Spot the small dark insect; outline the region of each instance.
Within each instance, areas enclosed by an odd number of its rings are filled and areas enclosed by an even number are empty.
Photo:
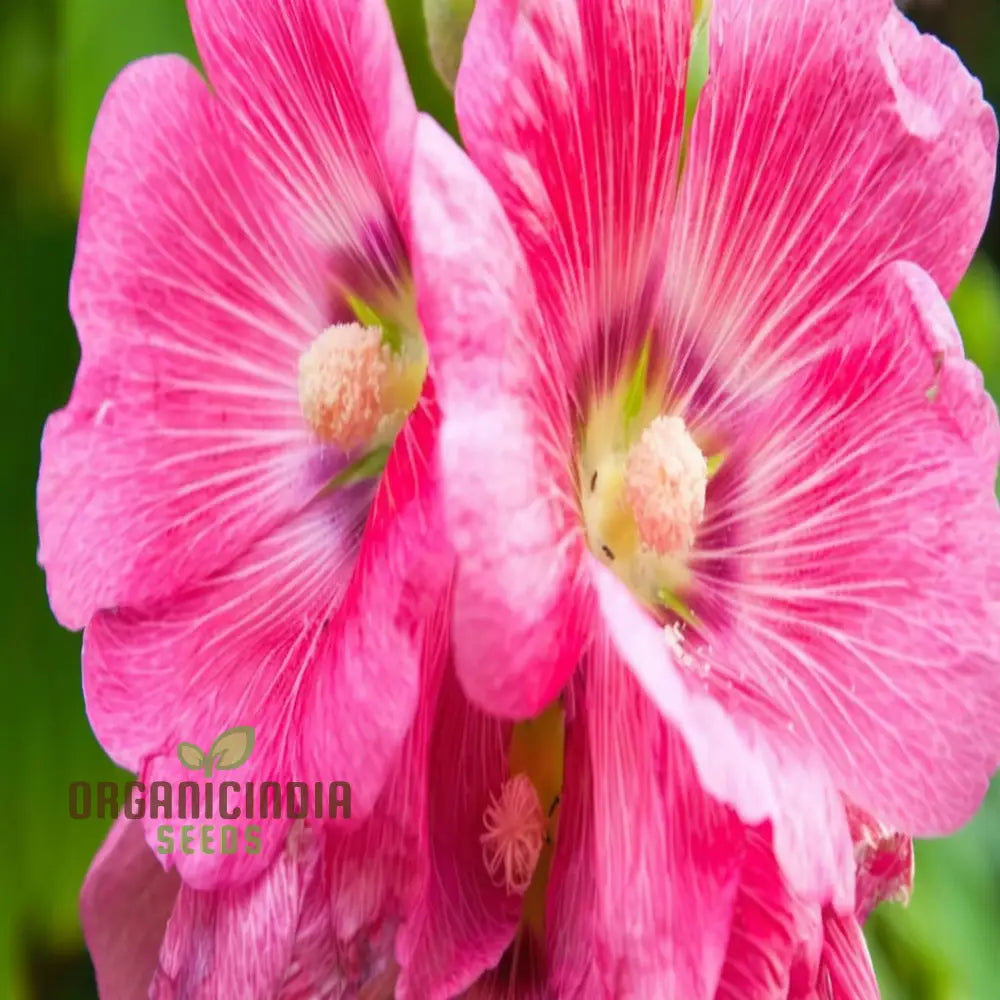
[[[612,551],[606,544],[602,544],[602,550],[607,557],[612,561],[614,561],[615,557]]]
[[[560,803],[560,796],[556,795],[551,805],[549,810],[548,815],[551,818]]]
[[[593,492],[595,491],[597,482],[598,474],[596,470],[595,470],[591,478],[590,485],[590,491]]]

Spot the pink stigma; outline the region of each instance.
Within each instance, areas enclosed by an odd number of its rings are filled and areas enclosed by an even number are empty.
[[[659,416],[647,427],[640,439],[629,451],[626,464],[626,494],[642,541],[660,555],[683,554],[689,551],[704,515],[708,472],[706,459],[688,431],[682,418],[675,416]]]
[[[347,452],[371,440],[383,415],[382,384],[388,368],[382,346],[382,333],[380,329],[352,323],[331,326],[320,335],[300,358],[298,387],[301,412],[318,439]]]
[[[495,884],[505,886],[508,894],[524,894],[529,887],[544,844],[545,821],[537,792],[527,775],[519,773],[504,783],[499,796],[494,796],[484,815],[485,833],[481,835],[484,862]]]

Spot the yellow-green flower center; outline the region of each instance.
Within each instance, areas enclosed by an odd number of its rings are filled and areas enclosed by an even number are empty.
[[[493,798],[484,815],[484,832],[481,839],[485,864],[495,879],[506,886],[508,892],[523,895],[521,931],[531,932],[537,940],[544,940],[544,924],[547,886],[557,834],[558,811],[563,784],[565,738],[564,713],[561,702],[556,701],[535,718],[514,725],[511,736],[508,757],[509,778]]]
[[[356,323],[332,325],[318,337],[300,359],[298,384],[300,406],[305,420],[319,441],[349,453],[361,448],[367,451],[392,441],[419,398],[426,370],[426,358],[420,338],[412,338],[398,351],[384,341],[382,328]]]
[[[691,588],[689,557],[705,514],[708,483],[721,462],[721,455],[709,459],[680,414],[665,413],[662,379],[649,386],[649,349],[643,350],[632,376],[594,403],[581,430],[578,466],[581,511],[587,542],[593,554],[620,577],[639,599],[651,607],[667,607],[683,618],[688,616],[682,596]]]

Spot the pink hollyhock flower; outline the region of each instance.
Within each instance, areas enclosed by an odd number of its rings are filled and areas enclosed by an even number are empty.
[[[206,748],[232,726],[254,726],[257,742],[239,780],[350,780],[354,814],[370,811],[412,718],[417,699],[423,594],[435,586],[425,572],[411,591],[408,570],[416,560],[428,519],[422,507],[435,420],[430,395],[421,396],[427,352],[415,318],[404,233],[406,187],[416,112],[385,5],[379,0],[190,0],[191,24],[212,86],[179,57],[156,57],[133,64],[113,83],[96,122],[86,174],[70,301],[83,355],[70,402],[46,426],[38,491],[41,550],[53,610],[63,625],[86,628],[83,657],[86,705],[95,733],[112,758],[148,783],[192,778],[177,756],[180,741]],[[268,862],[283,841],[288,823],[268,821],[260,854],[178,856],[185,878],[198,885],[236,882]]]
[[[950,832],[974,812],[1000,754],[999,521],[994,486],[1000,436],[996,411],[963,349],[945,301],[969,262],[988,213],[997,142],[996,119],[954,54],[912,27],[889,0],[790,4],[767,0],[715,0],[706,24],[709,76],[688,126],[684,106],[696,6],[683,1],[479,0],[467,37],[457,89],[458,119],[476,170],[430,122],[419,126],[412,192],[414,272],[443,415],[439,441],[448,529],[459,558],[453,629],[457,675],[474,703],[515,719],[543,712],[604,647],[628,667],[685,747],[704,789],[751,826],[769,823],[775,856],[793,891],[850,913],[854,892],[851,842],[842,797],[909,834]],[[619,893],[628,871],[660,889],[659,836],[638,837],[628,770],[645,775],[652,745],[643,726],[622,725],[619,740],[589,762],[595,783],[625,783],[593,816],[626,815],[627,832],[595,851],[594,906],[620,921],[611,934],[653,933],[668,917]],[[641,713],[646,707],[607,700],[594,714]]]
[[[856,915],[840,915],[792,892],[777,867],[766,830],[743,828],[733,813],[704,794],[680,737],[663,721],[625,668],[609,656],[594,656],[587,672],[574,681],[561,705],[540,719],[514,725],[482,712],[466,699],[450,667],[431,651],[421,706],[388,785],[371,816],[354,830],[332,825],[319,833],[297,826],[284,852],[257,882],[233,888],[197,891],[161,869],[134,822],[120,820],[89,874],[80,900],[83,922],[103,996],[195,1000],[316,997],[418,998],[485,997],[704,997],[716,1000],[867,1000],[877,996],[859,924],[878,900],[905,896],[912,881],[911,844],[851,809],[859,899]],[[634,758],[615,756],[636,731],[647,752]]]

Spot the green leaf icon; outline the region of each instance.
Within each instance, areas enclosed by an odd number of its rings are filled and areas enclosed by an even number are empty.
[[[214,742],[209,752],[209,761],[206,767],[206,775],[211,773],[210,769],[214,763],[215,769],[228,770],[235,769],[244,763],[250,756],[254,747],[255,735],[253,727],[247,726],[240,726],[228,730],[221,734]]]
[[[178,757],[183,765],[187,768],[193,770],[198,770],[202,768],[205,763],[206,758],[202,750],[192,743],[181,742],[178,746],[177,751]]]

